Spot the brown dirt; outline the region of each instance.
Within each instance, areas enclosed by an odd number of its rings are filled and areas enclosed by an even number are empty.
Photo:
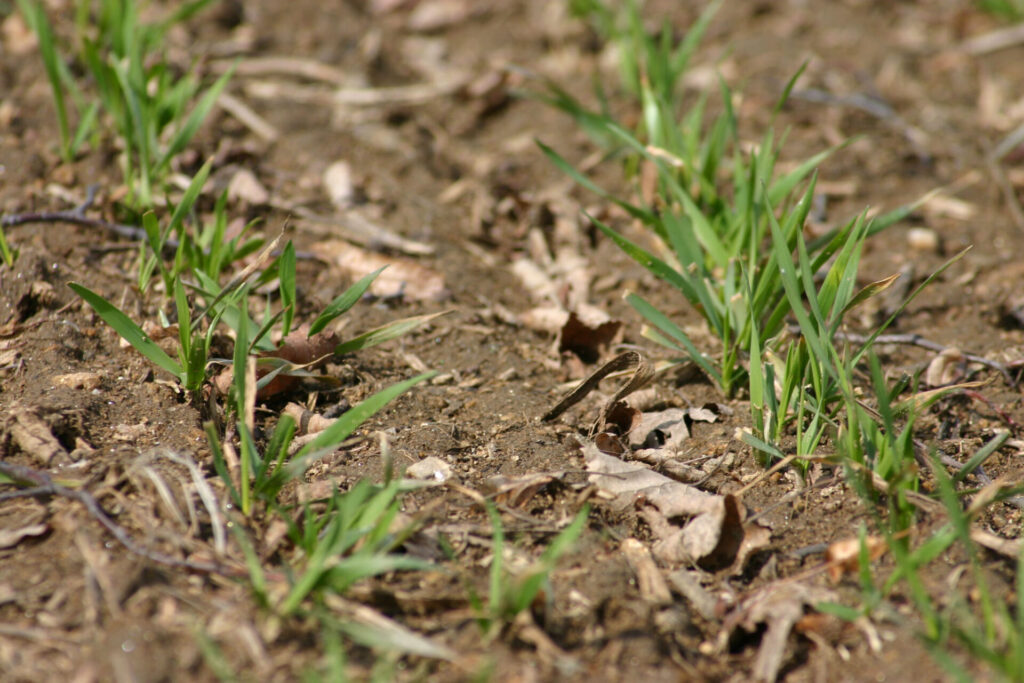
[[[592,404],[551,426],[535,420],[558,399],[561,384],[594,369],[554,350],[551,337],[502,320],[501,307],[519,315],[534,305],[508,265],[526,250],[529,229],[550,226],[561,206],[604,208],[561,176],[531,142],[539,137],[578,163],[594,149],[567,118],[536,101],[508,94],[538,85],[504,68],[512,65],[549,76],[586,98],[598,69],[593,36],[552,2],[473,3],[473,13],[428,33],[409,29],[410,16],[435,2],[373,15],[366,3],[233,1],[171,36],[176,60],[294,55],[338,68],[349,86],[387,87],[431,81],[442,67],[480,77],[510,74],[493,99],[462,89],[424,101],[338,110],[329,87],[292,75],[236,76],[230,89],[281,133],[267,144],[222,110],[214,113],[181,170],[187,173],[215,153],[218,192],[238,168],[251,169],[270,192],[274,207],[232,203],[232,215],[260,219],[270,235],[283,227],[301,251],[330,235],[333,226],[289,217],[288,206],[332,213],[319,179],[328,164],[343,158],[353,167],[358,207],[382,226],[436,248],[416,261],[442,273],[452,296],[441,303],[398,299],[359,304],[346,330],[361,331],[398,317],[452,309],[424,330],[328,368],[343,378],[342,396],[352,403],[413,373],[419,363],[444,373],[444,381],[416,387],[362,427],[365,439],[313,468],[306,479],[348,487],[360,477],[381,477],[380,431],[403,467],[431,455],[449,462],[460,485],[483,493],[491,476],[564,471],[562,485],[548,487],[503,519],[521,554],[535,556],[581,506],[586,479],[573,436],[593,418]],[[1021,358],[1024,330],[1005,312],[1020,304],[1016,249],[1024,239],[985,163],[985,155],[1016,123],[1013,85],[1024,75],[1017,47],[976,58],[955,50],[964,39],[999,27],[995,20],[953,0],[886,1],[728,3],[715,20],[695,63],[699,74],[718,68],[743,94],[738,106],[748,140],[758,139],[781,87],[805,60],[809,65],[800,87],[879,97],[900,117],[879,118],[852,107],[793,99],[776,125],[791,129],[783,160],[797,160],[853,136],[860,136],[821,167],[830,225],[868,206],[891,209],[939,186],[957,182],[945,209],[927,208],[868,243],[863,281],[875,280],[913,262],[918,280],[966,245],[974,249],[906,310],[896,328],[1005,362]],[[78,481],[140,542],[178,556],[208,556],[210,529],[177,522],[137,463],[146,455],[166,448],[211,464],[199,414],[164,376],[119,340],[65,285],[78,281],[126,307],[136,319],[155,319],[156,297],[140,298],[133,288],[136,249],[100,231],[63,224],[37,224],[8,229],[8,240],[22,251],[14,269],[0,268],[2,458],[41,468],[7,438],[13,416],[31,411],[41,417],[71,456],[53,465],[56,477]],[[465,587],[486,591],[490,528],[481,508],[456,488],[439,488],[409,496],[405,512],[447,529],[459,562],[436,558],[443,571],[391,576],[357,585],[348,595],[455,649],[457,661],[381,660],[354,646],[347,662],[355,679],[377,673],[404,679],[603,680],[747,679],[762,633],[734,637],[724,650],[715,648],[721,621],[703,618],[678,594],[671,608],[645,601],[619,543],[628,537],[650,540],[650,531],[631,509],[597,500],[584,538],[554,572],[547,605],[491,642],[482,641]],[[323,647],[312,620],[278,620],[257,607],[244,583],[170,569],[126,551],[74,500],[18,498],[0,503],[0,529],[45,524],[45,531],[0,549],[0,674],[6,680],[213,680],[195,632],[204,631],[243,679],[291,680],[319,664]],[[0,44],[0,212],[68,209],[98,182],[97,212],[109,213],[120,179],[109,143],[69,165],[59,164],[50,94],[37,53],[17,47],[18,20],[7,16]],[[744,504],[772,529],[771,542],[737,575],[703,573],[702,580],[717,597],[735,600],[814,565],[791,551],[852,536],[875,519],[853,492],[840,485],[790,497],[800,478],[786,474],[769,478],[745,493]],[[945,674],[923,649],[908,595],[899,587],[877,622],[879,650],[859,631],[825,643],[791,635],[781,669],[787,680],[943,680]],[[748,449],[732,437],[749,414],[743,400],[728,402],[691,372],[658,380],[664,403],[683,407],[716,401],[730,409],[718,423],[694,425],[693,455],[730,455],[702,486],[713,492],[731,492],[763,470]],[[643,345],[638,317],[619,300],[622,289],[639,287],[687,325],[698,317],[603,239],[583,239],[598,285],[591,302],[625,322],[625,343]],[[985,404],[956,398],[922,419],[922,437],[954,457],[966,457],[1005,423]],[[312,315],[350,283],[335,267],[313,260],[300,264],[301,315]],[[963,557],[953,555],[932,567],[923,581],[937,594],[962,590]],[[1019,392],[997,376],[981,393],[1018,425],[1024,420]],[[883,347],[888,373],[918,370],[932,355],[921,348]],[[1001,597],[1011,601],[1014,566],[993,553],[982,557]],[[696,16],[700,2],[649,5],[650,17],[669,16],[681,31]],[[1020,481],[1017,447],[1006,447],[986,464],[991,476]],[[1019,536],[1020,512],[997,506],[984,521],[995,534]],[[927,227],[941,238],[939,250],[914,250],[907,241],[910,227]],[[97,373],[96,389],[61,387],[54,377],[73,372]],[[856,579],[845,578],[835,587],[846,604],[859,605]],[[177,498],[188,473],[160,460]],[[283,403],[273,399],[258,414],[270,426]],[[621,183],[613,162],[595,171],[608,184]],[[266,81],[281,86],[275,95],[261,98],[254,87]],[[892,561],[882,558],[875,570],[884,577]],[[950,647],[969,670],[981,667]],[[325,392],[320,408],[342,400]]]

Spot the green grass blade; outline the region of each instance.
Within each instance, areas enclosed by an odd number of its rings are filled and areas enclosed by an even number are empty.
[[[289,239],[278,262],[281,302],[283,312],[281,337],[286,337],[290,332],[295,312],[296,302],[296,256],[293,243]]]
[[[959,483],[980,466],[999,448],[1003,445],[1010,436],[1010,432],[1005,431],[996,435],[973,455],[971,456],[961,469],[954,474],[953,479],[953,483]]]
[[[97,126],[99,111],[99,102],[94,102],[85,106],[81,111],[78,125],[73,139],[70,144],[70,155],[72,158],[77,155],[79,150],[89,136]]]
[[[491,616],[499,615],[504,602],[504,587],[505,583],[504,568],[504,533],[500,516],[493,504],[488,503],[487,510],[492,526],[492,557],[489,575],[489,588],[488,605]]]
[[[172,138],[165,152],[155,166],[155,171],[160,174],[166,171],[172,159],[178,155],[185,148],[195,135],[233,74],[235,66],[233,66],[222,75],[206,92],[185,121]]]
[[[431,371],[388,387],[364,400],[346,412],[297,453],[294,460],[289,464],[290,474],[296,475],[304,470],[307,460],[325,451],[329,451],[350,435],[366,420],[395,398],[417,384],[436,376],[436,371]]]
[[[767,193],[769,203],[773,206],[780,204],[793,190],[796,186],[819,166],[822,162],[847,143],[842,143],[812,156],[800,164],[790,172],[772,182]]]
[[[879,335],[892,324],[905,309],[918,295],[926,287],[947,269],[964,256],[972,248],[968,246],[948,260],[912,291],[882,325],[878,326],[866,340],[861,348],[853,357],[852,363],[856,364],[864,353],[869,349]]]
[[[321,331],[332,321],[349,310],[353,306],[354,306],[368,289],[374,280],[387,266],[386,265],[365,276],[351,286],[347,290],[332,301],[315,320],[310,327],[309,336],[313,336]]]
[[[147,335],[131,319],[112,304],[80,284],[74,283],[69,283],[69,287],[92,307],[100,317],[116,331],[124,339],[145,357],[159,367],[171,373],[180,379],[184,375],[182,366],[173,360]]]
[[[36,33],[40,53],[52,92],[56,112],[61,143],[61,156],[66,161],[71,160],[70,129],[60,70],[60,58],[57,52],[51,25],[42,6],[29,0],[16,0],[29,28]]]
[[[536,143],[553,164],[581,186],[603,198],[611,201],[631,215],[647,224],[652,224],[656,222],[654,214],[614,197],[584,176],[555,151],[539,140],[535,140]],[[628,136],[630,135],[619,128],[620,132]]]
[[[402,336],[414,329],[440,316],[448,313],[450,311],[443,311],[437,313],[415,316],[396,321],[372,330],[340,344],[334,350],[335,355],[340,355],[372,347],[385,342]]]
[[[805,71],[809,63],[809,60],[805,60],[796,72],[789,80],[783,90],[774,107],[772,117],[773,121],[788,101],[791,94],[796,84]]]
[[[711,361],[698,350],[687,334],[659,310],[638,295],[631,293],[626,296],[626,301],[653,325],[665,334],[680,344],[687,352],[692,360],[720,386],[722,382],[722,373],[712,365]]]
[[[208,178],[212,167],[213,159],[209,158],[193,178],[171,216],[167,231],[180,232],[186,216],[191,212]]]
[[[696,21],[689,26],[684,38],[672,56],[671,63],[672,75],[677,82],[688,67],[689,62],[712,20],[723,3],[723,0],[714,0],[705,7]]]
[[[17,250],[12,250],[7,242],[5,232],[0,224],[0,257],[5,265],[9,268],[12,268],[18,254]]]
[[[697,305],[700,300],[697,291],[685,277],[665,262],[623,236],[619,233],[599,220],[588,215],[589,219],[625,253],[658,278],[671,284],[681,291],[693,305]]]

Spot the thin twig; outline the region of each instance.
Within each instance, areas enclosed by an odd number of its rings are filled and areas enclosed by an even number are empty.
[[[801,90],[794,90],[791,94],[791,98],[799,99],[809,102],[858,109],[880,120],[899,132],[910,143],[919,159],[923,161],[931,161],[932,155],[927,149],[928,136],[923,130],[909,123],[886,102],[879,97],[858,93],[847,95],[837,95],[821,89],[810,88]]]
[[[959,49],[968,54],[977,56],[1016,46],[1024,42],[1024,24],[1016,25],[975,36],[965,41],[960,45]]]
[[[84,202],[70,211],[27,212],[0,217],[0,227],[5,228],[35,223],[67,223],[86,227],[99,228],[134,241],[141,241],[149,239],[144,229],[138,227],[86,216],[85,211],[92,206],[97,189],[97,185],[91,185],[87,190],[87,196]],[[173,253],[179,247],[179,241],[173,237],[168,237],[162,246],[165,252]],[[322,261],[319,256],[310,252],[296,251],[296,259]],[[280,252],[273,252],[276,257]]]
[[[873,344],[898,344],[913,345],[940,353],[950,347],[927,339],[916,333],[908,333],[906,334],[896,334],[880,335],[874,338]],[[1012,388],[1016,388],[1017,384],[1005,364],[970,353],[963,353],[964,358],[968,361],[991,367],[1000,373]],[[869,336],[853,333],[840,331],[835,334],[835,338],[840,341],[845,341],[856,344],[863,344],[871,340]],[[799,326],[791,326],[790,330],[796,334],[800,333]]]
[[[1017,197],[1015,189],[1006,175],[999,158],[994,153],[986,157],[986,167],[999,188],[1013,220],[1018,230],[1024,232],[1024,212]]]
[[[5,228],[34,223],[68,223],[87,227],[100,228],[124,237],[134,240],[141,240],[146,238],[146,232],[139,227],[116,223],[86,216],[85,211],[92,206],[98,187],[94,185],[89,185],[86,198],[80,205],[69,211],[43,212],[29,212],[0,217],[0,226]]]
[[[30,485],[31,488],[16,492],[24,495],[61,497],[76,501],[83,505],[89,514],[101,524],[120,543],[131,552],[162,565],[181,568],[200,573],[221,575],[231,577],[248,577],[246,570],[216,562],[184,560],[150,549],[137,543],[128,533],[108,516],[94,497],[88,492],[75,490],[56,483],[47,473],[25,466],[0,460],[0,473],[19,483]],[[14,497],[8,493],[3,495],[7,497]]]

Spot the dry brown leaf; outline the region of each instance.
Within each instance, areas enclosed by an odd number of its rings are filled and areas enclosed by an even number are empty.
[[[552,305],[546,305],[529,309],[514,319],[531,330],[552,334],[558,334],[566,324],[569,318],[570,314],[560,307]]]
[[[859,570],[859,560],[861,543],[859,537],[832,542],[826,551],[825,558],[828,564],[828,573],[831,580],[836,583],[845,573],[853,573]],[[880,537],[872,535],[865,538],[865,542],[867,546],[869,560],[873,561],[879,558],[888,549],[885,540]]]
[[[561,330],[558,351],[563,352],[568,351],[575,354],[586,363],[592,363],[597,362],[605,350],[619,338],[623,327],[622,322],[608,319],[595,325],[584,323],[576,313],[571,312]]]
[[[552,278],[546,273],[544,269],[532,260],[525,258],[520,258],[511,264],[511,270],[519,279],[532,299],[537,302],[546,302],[560,307],[561,305],[557,287]]]
[[[677,591],[691,604],[704,619],[710,621],[717,621],[721,615],[719,609],[719,600],[705,589],[700,583],[699,578],[701,571],[680,569],[669,574],[668,578]]]
[[[725,620],[718,645],[723,650],[733,632],[738,626],[753,634],[762,623],[767,625],[751,670],[754,679],[760,681],[775,681],[784,659],[786,651],[786,642],[795,625],[804,617],[805,608],[822,602],[835,601],[837,596],[830,590],[795,582],[778,582],[762,589],[742,602]]]
[[[488,478],[485,483],[489,494],[493,496],[496,503],[509,505],[511,507],[523,507],[541,490],[553,482],[561,479],[562,475],[558,473],[547,473],[541,472],[512,477],[499,475]]]
[[[28,525],[14,529],[0,529],[0,549],[13,547],[28,537],[38,536],[44,534],[49,528],[47,524],[42,523]]]
[[[335,347],[341,342],[340,337],[334,331],[323,331],[309,338],[307,324],[289,334],[283,341],[279,348],[259,353],[257,358],[278,358],[299,367],[315,367],[332,355]],[[290,390],[300,383],[302,378],[282,372],[276,376],[266,385],[258,391],[256,397],[262,399]],[[220,393],[227,394],[233,381],[233,367],[227,367],[212,381]],[[272,372],[273,368],[259,363],[256,372],[257,380]]]
[[[667,449],[673,454],[691,434],[686,423],[687,411],[677,408],[671,408],[663,411],[643,413],[640,418],[639,423],[630,434],[630,445],[634,448],[649,448]]]
[[[935,356],[929,364],[925,376],[925,384],[932,387],[949,385],[961,378],[964,373],[965,357],[959,349],[950,347],[944,350]]]
[[[747,561],[753,553],[769,546],[772,534],[771,529],[755,521],[744,524],[743,531],[743,538],[729,574],[737,576],[743,573]]]
[[[652,550],[664,562],[674,564],[689,562],[706,562],[716,568],[726,567],[734,562],[743,539],[742,514],[738,500],[731,496],[714,495],[673,480],[644,466],[627,462],[602,452],[592,443],[588,442],[582,446],[590,481],[603,491],[612,495],[633,497],[645,503],[640,512],[652,527],[655,536],[658,540]],[[669,518],[688,518],[685,526],[679,527],[671,523]]]
[[[240,168],[232,177],[228,185],[227,191],[229,200],[244,202],[251,206],[261,206],[267,204],[270,198],[270,194],[253,172],[247,168]]]
[[[406,258],[386,255],[366,250],[339,240],[329,240],[312,245],[313,253],[338,266],[348,279],[357,280],[387,265],[374,281],[369,290],[373,295],[385,298],[404,297],[411,300],[422,300],[439,301],[449,297],[451,292],[446,288],[443,274]]]

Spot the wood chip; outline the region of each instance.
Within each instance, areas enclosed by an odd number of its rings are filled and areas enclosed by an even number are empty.
[[[48,425],[36,412],[31,409],[19,406],[11,409],[8,415],[7,430],[16,445],[24,452],[35,458],[40,463],[47,466],[61,462],[68,462],[70,458],[68,453],[53,434]]]
[[[363,249],[339,240],[331,240],[314,244],[311,250],[321,258],[334,264],[353,282],[384,266],[388,266],[374,281],[369,291],[376,296],[387,298],[402,297],[412,300],[441,301],[449,296],[442,273],[405,258],[385,255]]]
[[[79,372],[73,373],[58,375],[53,378],[55,384],[68,387],[75,389],[93,390],[99,388],[101,384],[101,379],[99,374],[90,372]]]
[[[637,583],[641,597],[644,601],[658,605],[664,605],[672,603],[672,596],[667,584],[646,546],[635,538],[627,538],[620,544],[620,548],[637,578]]]

